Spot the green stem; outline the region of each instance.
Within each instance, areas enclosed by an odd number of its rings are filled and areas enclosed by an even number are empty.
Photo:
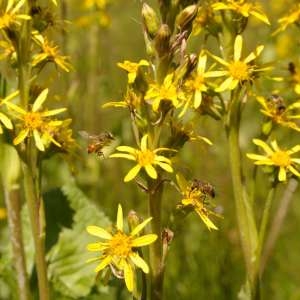
[[[18,294],[20,300],[27,300],[31,299],[29,286],[27,273],[26,268],[26,260],[22,235],[22,231],[21,216],[20,212],[21,208],[20,205],[19,190],[8,190],[4,183],[3,188],[5,202],[8,214],[8,223],[10,231],[10,239],[12,247],[14,265],[16,272],[18,287]]]
[[[24,184],[25,198],[27,203],[35,248],[35,256],[39,290],[39,300],[50,300],[47,276],[47,269],[45,257],[45,244],[44,221],[43,204],[40,196],[38,167],[37,160],[37,151],[31,139],[28,139],[26,145],[25,160],[22,164],[24,179]],[[18,81],[20,93],[21,103],[24,109],[28,110],[31,73],[30,51],[31,45],[31,29],[32,31],[31,21],[26,21],[23,25],[20,34],[17,46],[18,64]],[[33,1],[26,1],[26,9],[29,15]]]
[[[229,144],[229,151],[231,172],[237,219],[238,227],[245,261],[247,276],[251,287],[252,297],[254,300],[257,287],[257,282],[255,266],[255,251],[257,247],[257,231],[254,216],[251,205],[249,204],[243,184],[242,178],[241,157],[239,142],[239,137],[240,117],[241,113],[240,104],[238,93],[236,93],[231,100],[232,101],[229,113],[228,140]]]
[[[34,241],[35,249],[35,257],[37,274],[38,278],[39,294],[39,300],[49,300],[49,290],[47,276],[47,267],[45,257],[45,238],[43,222],[42,217],[43,219],[44,215],[42,211],[43,207],[40,197],[37,193],[36,188],[34,177],[31,169],[24,162],[22,165],[24,177],[24,186],[25,196],[28,207],[31,226]]]
[[[151,224],[152,233],[157,234],[158,238],[156,242],[150,245],[150,257],[149,257],[151,273],[150,291],[151,295],[151,300],[159,300],[163,299],[163,278],[164,274],[162,266],[162,247],[161,234],[162,230],[161,221],[161,203],[163,187],[160,183],[159,188],[158,186],[159,180],[150,180],[150,178],[148,182],[149,196],[149,215],[153,218]]]
[[[269,190],[265,204],[261,221],[259,232],[258,240],[258,244],[256,253],[257,259],[257,269],[258,275],[260,272],[260,265],[262,253],[262,251],[265,239],[265,235],[268,222],[269,222],[271,206],[274,198],[276,188],[276,184],[275,182]]]

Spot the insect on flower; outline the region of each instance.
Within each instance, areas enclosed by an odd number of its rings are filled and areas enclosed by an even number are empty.
[[[95,153],[99,156],[103,156],[103,152],[102,149],[107,146],[115,139],[113,135],[109,132],[107,131],[101,133],[97,135],[89,134],[88,132],[84,131],[79,131],[79,133],[82,137],[88,141],[87,151],[90,155],[90,153]]]
[[[215,198],[215,189],[213,185],[208,182],[197,179],[194,179],[191,185],[191,192],[196,191],[201,191],[204,195],[208,195],[212,198]]]

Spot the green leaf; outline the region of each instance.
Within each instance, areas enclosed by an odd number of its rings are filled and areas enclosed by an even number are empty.
[[[83,193],[75,184],[73,181],[62,187],[63,193],[67,198],[72,209],[75,211],[72,228],[64,228],[60,233],[58,241],[52,248],[48,254],[48,259],[49,263],[48,270],[48,275],[52,282],[55,291],[66,297],[74,298],[85,297],[89,294],[94,284],[96,275],[94,271],[97,264],[90,264],[86,263],[87,259],[94,256],[85,249],[88,243],[96,240],[86,232],[86,226],[91,225],[96,225],[102,227],[109,227],[111,222]]]

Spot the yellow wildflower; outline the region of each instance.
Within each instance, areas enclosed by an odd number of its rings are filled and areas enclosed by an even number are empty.
[[[273,95],[268,99],[263,98],[265,97],[260,96],[256,97],[257,101],[259,102],[262,107],[261,112],[266,116],[271,119],[271,121],[282,126],[288,127],[295,130],[300,131],[299,126],[292,120],[300,119],[300,114],[295,113],[295,111],[300,110],[300,101],[297,101],[287,106],[285,104],[283,98],[277,95]]]
[[[178,174],[176,176],[177,182],[179,186],[182,197],[181,202],[183,206],[192,207],[193,209],[199,216],[209,230],[213,229],[214,230],[218,230],[218,229],[209,218],[209,215],[218,215],[211,211],[208,206],[209,204],[207,200],[209,197],[214,197],[214,189],[209,183],[200,181],[201,180],[195,180],[191,182],[187,182],[185,178],[182,175]]]
[[[143,59],[138,62],[139,63],[134,63],[127,60],[126,60],[122,63],[118,63],[117,65],[128,72],[128,83],[130,84],[134,82],[137,76],[138,71],[140,66],[149,66],[149,62]]]
[[[299,24],[300,18],[300,4],[299,4],[289,11],[291,12],[278,20],[279,25],[278,29],[272,34],[274,35],[278,34],[278,33],[283,31],[286,30],[287,27],[292,24]]]
[[[278,176],[278,180],[282,182],[282,181],[286,181],[287,177],[287,172],[291,172],[294,176],[300,177],[300,174],[296,167],[296,164],[300,164],[300,158],[292,158],[291,155],[300,151],[300,145],[295,146],[289,150],[284,150],[280,149],[275,139],[271,143],[271,147],[263,141],[259,139],[253,139],[253,143],[261,148],[265,151],[266,155],[261,155],[250,153],[247,154],[247,157],[254,160],[256,165],[262,165],[273,166],[279,169]]]
[[[99,272],[109,265],[113,271],[120,276],[124,278],[127,288],[131,293],[134,289],[136,285],[135,274],[135,267],[141,268],[144,273],[149,273],[149,268],[147,264],[140,256],[136,248],[148,245],[152,243],[157,239],[157,235],[153,234],[149,234],[141,236],[137,236],[145,226],[151,221],[151,217],[139,224],[128,234],[125,233],[123,229],[123,213],[121,205],[119,203],[118,207],[116,227],[112,232],[110,232],[98,226],[87,226],[88,233],[106,241],[97,242],[88,244],[87,249],[89,251],[102,253],[101,255],[95,258],[89,259],[88,262],[101,260],[100,264],[96,267],[95,272]]]
[[[12,122],[9,117],[2,112],[0,110],[0,134],[4,133],[3,132],[3,129],[1,123],[8,129],[13,129],[13,125]],[[16,97],[19,93],[19,91],[16,91],[11,94],[3,99],[0,99],[0,107],[4,104],[8,104],[7,102]]]
[[[5,208],[0,207],[0,220],[2,220],[6,219],[7,215],[7,212]]]
[[[132,147],[126,146],[120,146],[115,149],[121,152],[126,152],[124,153],[119,153],[111,154],[110,157],[124,158],[138,162],[127,174],[124,179],[124,182],[128,182],[135,178],[141,169],[144,168],[146,172],[151,178],[156,179],[157,177],[157,172],[154,166],[157,165],[161,167],[164,170],[168,172],[173,172],[173,169],[171,165],[171,160],[161,155],[157,155],[158,152],[167,150],[168,151],[176,151],[168,148],[159,148],[152,150],[147,147],[148,141],[148,136],[147,134],[142,137],[141,142],[140,149],[136,149]]]
[[[110,0],[84,0],[83,3],[86,8],[91,8],[96,7],[100,9],[105,9],[108,4],[109,4]]]
[[[25,14],[19,14],[17,13],[27,0],[20,0],[16,2],[16,1],[12,0],[8,0],[6,8],[3,10],[0,6],[0,29],[12,29],[13,26],[20,25],[20,20],[29,20],[31,17]]]
[[[54,63],[62,69],[67,72],[69,72],[72,68],[72,66],[67,56],[63,56],[59,54],[59,50],[58,46],[55,46],[53,42],[49,42],[47,38],[45,38],[40,35],[35,35],[34,39],[36,42],[41,48],[43,52],[38,54],[34,55],[32,63],[33,66],[37,66],[39,64],[43,62],[47,62],[49,61]]]
[[[152,105],[153,110],[156,112],[158,111],[161,101],[166,101],[171,102],[174,107],[177,108],[181,106],[181,100],[185,99],[184,93],[179,90],[178,89],[176,85],[173,81],[173,77],[174,77],[173,73],[171,73],[166,76],[162,84],[160,85],[156,83],[154,84],[150,84],[150,86],[145,96],[145,100],[149,100]]]
[[[236,12],[236,13],[241,15],[246,18],[247,18],[251,15],[255,17],[261,21],[269,25],[270,25],[270,23],[267,17],[258,4],[254,3],[249,3],[248,1],[242,0],[226,0],[228,1],[217,2],[212,4],[212,8],[215,10],[230,10]]]
[[[187,93],[192,93],[194,97],[194,103],[193,107],[196,109],[201,105],[202,99],[202,93],[207,91],[208,89],[208,83],[206,82],[206,78],[217,77],[222,76],[224,72],[216,71],[205,71],[206,67],[207,57],[207,55],[200,53],[199,55],[197,67],[196,72],[191,75],[191,78],[188,78],[183,86],[187,89]]]
[[[265,47],[262,45],[258,46],[255,51],[250,53],[246,58],[242,60],[241,57],[242,51],[243,39],[241,35],[237,35],[234,45],[234,53],[232,61],[228,62],[221,58],[214,55],[210,55],[223,66],[228,69],[223,71],[223,75],[228,77],[215,91],[220,92],[227,90],[232,90],[236,88],[238,84],[242,84],[245,82],[251,81],[255,75],[255,73],[265,69],[259,69],[252,63],[260,54]]]
[[[18,135],[13,141],[14,145],[18,145],[28,137],[33,136],[36,146],[40,151],[45,151],[45,147],[41,136],[46,132],[48,132],[47,127],[50,126],[59,126],[63,121],[52,120],[48,118],[66,111],[66,108],[62,108],[51,110],[47,110],[40,112],[39,111],[46,99],[48,94],[48,89],[44,89],[38,96],[34,102],[31,109],[28,111],[26,111],[22,108],[12,103],[7,103],[8,107],[18,113],[17,118],[21,120],[21,124],[22,128]]]

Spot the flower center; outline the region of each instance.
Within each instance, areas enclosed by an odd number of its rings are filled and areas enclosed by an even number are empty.
[[[128,236],[122,232],[118,231],[112,238],[109,242],[109,251],[111,255],[121,257],[128,257],[131,251],[132,247],[132,237],[130,236]]]
[[[43,123],[42,118],[40,113],[36,112],[29,112],[24,116],[24,120],[25,128],[27,128],[33,130],[38,128],[42,126]]]
[[[155,155],[152,151],[147,149],[147,150],[142,151],[138,151],[137,156],[137,160],[140,166],[144,166],[146,165],[153,164],[155,156]]]
[[[48,55],[49,58],[53,58],[54,59],[57,55],[58,53],[57,48],[59,47],[55,46],[51,46],[50,44],[46,43],[45,43],[43,47],[44,52]]]
[[[164,86],[166,85],[161,86],[160,90],[159,94],[160,92],[160,98],[163,99],[171,99],[169,100],[176,98],[177,96],[177,92],[176,87],[172,84],[169,86]]]
[[[232,77],[240,81],[247,80],[249,79],[249,69],[247,64],[241,61],[234,61],[236,62],[232,62],[229,66],[229,72]]]
[[[286,167],[290,165],[291,163],[290,157],[288,153],[285,151],[276,151],[278,152],[274,152],[271,158],[275,165],[282,167]]]
[[[0,17],[0,28],[9,28],[9,27],[14,20],[13,16],[9,14],[5,13]]]

